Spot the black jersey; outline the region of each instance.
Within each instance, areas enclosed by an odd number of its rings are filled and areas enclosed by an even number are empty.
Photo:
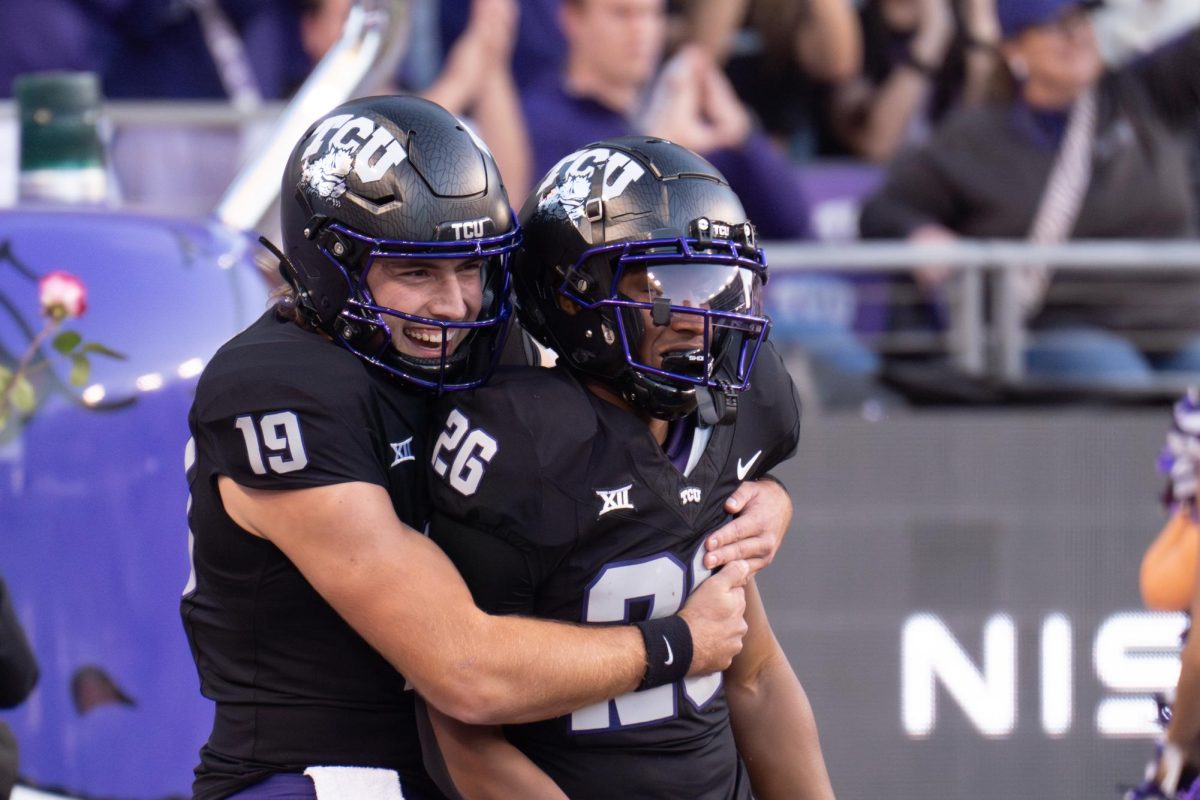
[[[201,376],[189,420],[191,435],[188,456],[193,573],[180,608],[200,677],[202,694],[216,701],[215,724],[196,771],[195,796],[201,800],[223,797],[278,772],[297,772],[311,765],[358,765],[396,769],[402,776],[406,798],[439,797],[423,771],[413,714],[413,698],[402,677],[329,606],[276,546],[241,529],[223,510],[216,484],[219,474],[256,489],[293,489],[359,481],[387,487],[400,520],[420,531],[427,524],[428,498],[423,470],[428,399],[402,390],[341,347],[269,312],[219,350]]]
[[[431,454],[431,491],[435,507],[431,535],[455,561],[482,609],[584,623],[629,622],[676,613],[692,590],[711,573],[702,564],[705,536],[728,519],[723,503],[743,479],[756,478],[795,451],[799,433],[799,404],[794,386],[774,350],[762,350],[750,389],[740,395],[737,421],[695,435],[687,475],[676,467],[639,418],[589,393],[564,369],[517,368],[499,372],[490,385],[469,395],[446,397],[437,417],[443,421]],[[506,736],[550,775],[573,800],[627,796],[705,800],[742,800],[749,797],[749,783],[734,746],[720,674],[631,693],[546,722],[506,727]]]

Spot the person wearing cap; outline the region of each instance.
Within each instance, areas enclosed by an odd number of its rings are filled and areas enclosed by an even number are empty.
[[[1086,3],[1075,0],[997,0],[1000,68],[992,100],[983,107],[960,109],[941,124],[928,143],[898,156],[879,191],[864,204],[860,225],[864,237],[904,237],[914,241],[948,240],[956,237],[1026,239],[1043,245],[1074,239],[1194,237],[1195,199],[1189,184],[1189,133],[1194,135],[1200,108],[1200,28],[1195,28],[1117,70],[1104,66]],[[1119,271],[1054,271],[1039,265],[1019,265],[1014,275],[1019,306],[1032,333],[1024,364],[1031,376],[1126,386],[1151,383],[1156,370],[1200,372],[1200,329],[1194,309],[1200,304],[1200,277],[1142,267]],[[944,270],[919,270],[915,277],[923,290],[936,298],[947,275]]]

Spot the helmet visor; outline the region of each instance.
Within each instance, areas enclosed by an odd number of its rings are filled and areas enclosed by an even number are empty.
[[[660,377],[700,385],[716,386],[723,383],[740,390],[746,386],[753,357],[768,328],[767,320],[762,314],[762,280],[760,271],[726,262],[714,263],[695,260],[683,263],[634,261],[620,264],[616,282],[616,303],[627,309],[618,318],[627,359],[635,368]],[[685,348],[688,352],[662,357],[661,364],[644,351],[646,337],[651,335],[646,323],[653,327],[673,325],[691,332],[694,344]],[[723,378],[718,375],[722,359],[732,344],[735,353],[732,374]],[[630,312],[643,314],[641,318],[628,316]]]
[[[726,264],[692,262],[631,265],[622,268],[618,282],[618,293],[636,301],[682,308],[700,309],[744,315],[762,316],[762,283],[758,273],[750,269]]]
[[[731,241],[684,238],[658,238],[600,246],[585,251],[565,274],[559,292],[585,309],[613,308],[626,363],[639,372],[674,382],[737,391],[746,389],[757,353],[771,326],[763,312],[762,287],[766,279],[766,258],[759,248]],[[695,349],[661,359],[642,353],[647,325],[666,326],[674,319],[684,326],[702,329]]]

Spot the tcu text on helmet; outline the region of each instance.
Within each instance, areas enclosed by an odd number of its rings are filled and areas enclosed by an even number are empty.
[[[307,160],[325,147],[335,148],[350,153],[354,160],[353,171],[362,182],[367,183],[379,180],[386,175],[388,170],[402,163],[408,157],[405,148],[391,133],[368,118],[349,114],[339,114],[325,119],[315,130],[301,160]]]
[[[488,217],[483,217],[477,219],[450,223],[451,229],[453,230],[455,238],[460,240],[467,239],[484,238],[486,226],[492,220]]]

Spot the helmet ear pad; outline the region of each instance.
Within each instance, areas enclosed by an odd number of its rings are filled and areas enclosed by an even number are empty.
[[[319,327],[329,331],[351,299],[356,295],[361,277],[361,265],[367,251],[360,242],[328,228],[329,218],[314,214],[305,225],[303,239],[296,244],[301,257],[287,260],[298,278],[306,303],[302,303],[314,316]]]
[[[607,307],[589,308],[580,305],[562,293],[557,293],[551,303],[542,306],[550,317],[546,322],[556,351],[565,355],[569,362],[599,380],[612,381],[625,370],[626,364],[618,334],[618,325],[613,309]]]

